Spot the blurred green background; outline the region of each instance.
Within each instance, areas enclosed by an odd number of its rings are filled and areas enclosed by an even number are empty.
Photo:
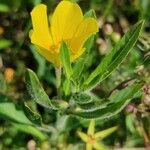
[[[23,110],[24,101],[27,101],[29,106],[41,114],[44,124],[48,124],[47,131],[40,133],[29,127],[23,126],[18,126],[14,123],[11,123],[8,118],[3,116],[2,110],[0,107],[0,149],[4,150],[11,149],[18,149],[22,150],[27,148],[33,150],[36,146],[44,150],[49,149],[62,149],[66,150],[77,149],[77,150],[82,149],[83,144],[75,132],[80,129],[86,130],[88,124],[83,120],[75,120],[75,118],[62,117],[60,114],[55,115],[39,106],[35,105],[28,97],[24,79],[26,68],[29,68],[35,71],[48,95],[52,97],[56,95],[55,78],[54,66],[48,62],[36,52],[35,47],[30,42],[28,34],[30,29],[32,28],[30,13],[34,6],[40,3],[45,3],[48,7],[48,13],[51,14],[59,2],[59,0],[0,0],[0,94],[0,103],[9,99],[19,107],[20,111]],[[136,45],[121,66],[107,79],[99,86],[94,91],[99,97],[103,98],[109,95],[116,90],[125,87],[128,82],[135,78],[140,78],[146,82],[141,99],[136,99],[128,105],[124,111],[112,118],[97,123],[97,130],[101,130],[116,125],[120,126],[119,130],[103,141],[107,145],[114,145],[117,147],[149,147],[150,145],[150,93],[150,34],[150,0],[78,0],[73,0],[78,2],[84,13],[93,8],[96,11],[97,19],[99,26],[99,32],[95,38],[94,43],[89,51],[91,55],[89,57],[86,64],[86,68],[85,72],[89,72],[98,65],[101,60],[119,40],[128,29],[140,19],[145,19],[145,26],[142,34]],[[50,137],[45,142],[45,135]],[[5,111],[10,111],[7,106]]]

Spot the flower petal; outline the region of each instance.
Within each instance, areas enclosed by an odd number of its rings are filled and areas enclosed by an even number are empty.
[[[88,135],[94,135],[95,125],[95,120],[93,119],[91,119],[88,129]]]
[[[92,150],[93,148],[92,149],[93,146],[91,144],[87,143],[86,146],[86,150]]]
[[[40,4],[38,5],[32,10],[31,15],[32,20],[33,28],[32,34],[30,34],[31,42],[36,45],[40,46],[46,49],[49,49],[52,43],[52,39],[50,33],[49,27],[48,24],[47,13],[47,9],[46,5]]]
[[[74,61],[84,53],[86,49],[84,48],[81,49],[76,52],[76,53],[71,55],[71,62],[73,62]]]
[[[96,150],[107,150],[107,148],[101,143],[96,142],[93,146]]]
[[[118,129],[118,126],[114,126],[114,127],[109,128],[102,131],[100,131],[96,133],[95,134],[95,138],[98,139],[102,140],[104,138],[108,136]]]
[[[87,18],[85,19],[81,22],[81,23],[72,39],[69,42],[68,40],[68,45],[70,45],[70,47],[73,53],[77,53],[77,51],[81,50],[85,41],[93,34],[96,34],[94,33],[98,32],[98,26],[97,21],[93,18]]]
[[[54,53],[56,52],[53,53],[50,51],[44,48],[37,46],[37,51],[45,58],[50,62],[52,63],[57,67],[61,66],[60,65],[59,53]]]
[[[54,42],[57,44],[57,43],[62,41],[62,40],[66,41],[67,39],[71,39],[72,37],[75,33],[77,29],[77,28],[83,19],[83,15],[81,10],[78,4],[68,1],[61,1],[56,8],[52,17],[51,24],[51,30]]]
[[[83,132],[79,131],[77,133],[80,138],[85,142],[89,141],[88,140],[88,135]]]

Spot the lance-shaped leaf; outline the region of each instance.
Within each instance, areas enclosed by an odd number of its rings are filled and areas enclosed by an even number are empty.
[[[121,111],[130,101],[137,92],[141,89],[143,85],[141,84],[136,84],[132,85],[116,93],[111,97],[109,99],[111,100],[109,104],[104,107],[100,107],[102,106],[100,105],[95,108],[94,106],[94,108],[90,108],[86,110],[78,110],[74,112],[72,112],[76,115],[81,116],[79,117],[90,118],[88,119],[93,118],[97,118],[101,119],[108,118],[114,115],[115,115]]]
[[[16,108],[18,107],[14,104],[10,102],[2,102],[4,103],[0,103],[0,116],[5,119],[11,121],[20,123],[25,124],[32,124],[29,119],[28,119],[20,108]]]
[[[29,134],[30,134],[35,137],[36,137],[41,140],[45,140],[47,137],[40,131],[35,127],[34,127],[32,122],[27,118],[20,106],[17,105],[13,103],[11,98],[6,96],[6,95],[0,93],[0,118],[4,119],[11,122],[11,124],[13,124],[17,129]]]
[[[85,109],[89,110],[89,108],[93,108],[99,106],[99,108],[103,108],[106,107],[107,104],[111,102],[107,99],[101,99],[92,93],[90,92],[84,92],[82,93],[77,93],[73,94],[73,97],[72,97],[76,104],[81,108],[87,110]]]
[[[74,67],[73,68],[73,78],[78,81],[80,79],[82,71],[83,71],[85,63],[86,58],[82,58],[82,56],[76,63]]]
[[[96,14],[94,9],[92,9],[90,10],[84,14],[84,18],[88,18],[91,17],[96,19]]]
[[[117,68],[122,62],[126,57],[135,44],[141,32],[144,23],[143,19],[142,21],[140,21],[132,27],[132,29],[126,33],[123,37],[112,50],[108,54],[97,67],[91,74],[88,78],[84,83],[83,85],[83,89],[89,89],[94,88],[97,84],[101,82],[111,74],[113,70]]]
[[[42,119],[40,115],[41,114],[39,114],[36,112],[35,112],[29,108],[27,104],[25,102],[24,106],[24,110],[25,114],[30,121],[37,125],[41,125],[42,123]]]
[[[0,93],[0,117],[5,119],[6,120],[10,120],[8,121],[15,122],[24,124],[28,124],[32,125],[32,123],[26,116],[19,106],[14,104],[11,99],[10,97],[5,96],[5,95]]]
[[[31,135],[38,138],[39,140],[43,141],[47,139],[47,136],[35,127],[30,125],[23,124],[13,123],[13,126],[18,129],[18,130]]]
[[[93,102],[93,100],[90,94],[86,93],[75,93],[73,96],[74,101],[78,104],[88,104],[92,102]]]
[[[63,84],[63,89],[64,93],[66,96],[70,94],[71,92],[71,83],[69,79],[66,79]]]
[[[71,77],[73,73],[70,60],[70,52],[68,48],[68,47],[65,42],[63,42],[61,43],[60,52],[60,57],[62,64],[64,67],[66,74],[67,78],[70,78]]]
[[[42,106],[47,108],[49,109],[58,110],[59,108],[53,104],[53,102],[51,101],[41,85],[39,81],[39,80],[36,75],[32,70],[28,69],[26,73],[26,78],[25,76],[26,82],[26,84],[28,92],[35,102]]]

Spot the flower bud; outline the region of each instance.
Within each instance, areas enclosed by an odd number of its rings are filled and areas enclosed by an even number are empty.
[[[104,28],[104,33],[107,35],[111,35],[113,31],[113,29],[111,25],[109,24],[104,25],[104,26],[103,30]]]
[[[113,32],[111,36],[112,40],[116,43],[120,40],[121,37],[119,33],[115,32]]]

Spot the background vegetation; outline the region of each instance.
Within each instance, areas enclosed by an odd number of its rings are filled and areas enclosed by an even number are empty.
[[[25,74],[27,67],[35,71],[46,92],[50,98],[55,96],[57,92],[56,87],[55,73],[53,65],[48,62],[36,52],[35,47],[30,42],[28,34],[30,29],[32,28],[31,22],[30,13],[34,6],[40,3],[45,3],[48,7],[48,13],[52,13],[59,1],[55,0],[0,0],[0,149],[13,149],[22,150],[27,148],[33,150],[37,147],[44,150],[53,148],[54,149],[66,150],[77,149],[83,149],[83,144],[76,132],[80,130],[86,131],[89,122],[85,121],[84,119],[80,121],[67,116],[61,116],[58,112],[55,116],[53,111],[49,111],[38,105],[37,105],[29,98],[25,84]],[[109,119],[97,122],[96,130],[100,131],[113,126],[118,125],[119,129],[107,138],[103,140],[103,143],[108,146],[121,147],[145,147],[150,148],[150,94],[150,36],[150,0],[104,0],[76,0],[79,4],[84,12],[89,11],[92,7],[96,12],[99,28],[99,32],[96,36],[93,44],[89,50],[90,54],[86,62],[86,68],[85,72],[89,72],[98,65],[101,60],[119,40],[126,31],[139,20],[144,19],[145,21],[145,25],[142,34],[134,47],[126,59],[109,77],[92,91],[101,98],[106,97],[117,90],[121,90],[132,82],[135,78],[145,81],[142,97],[138,98],[134,98],[126,108],[120,113]],[[13,117],[22,118],[23,123],[27,121],[24,115],[24,101],[33,109],[40,113],[43,121],[44,127],[38,129],[31,126],[17,124],[13,121]],[[14,102],[7,105],[5,105],[4,101],[9,101]]]

